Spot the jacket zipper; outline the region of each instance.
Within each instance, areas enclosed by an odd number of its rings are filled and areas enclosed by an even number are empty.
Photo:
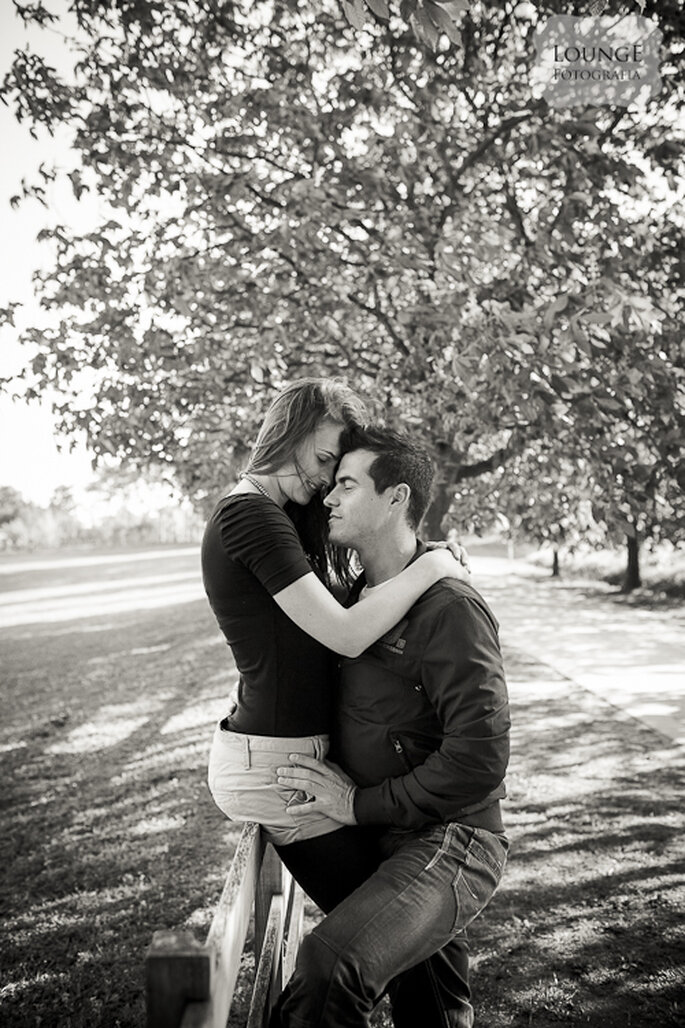
[[[414,770],[406,756],[404,748],[400,740],[395,737],[392,737],[392,741],[393,747],[400,758],[401,759],[406,771]]]

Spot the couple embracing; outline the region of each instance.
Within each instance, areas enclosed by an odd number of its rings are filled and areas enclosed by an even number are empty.
[[[509,749],[508,704],[495,618],[471,584],[459,554],[443,548],[427,549],[416,533],[429,501],[434,467],[426,450],[396,431],[367,425],[363,403],[343,383],[305,378],[284,389],[269,407],[247,469],[234,489],[218,503],[206,527],[202,550],[203,577],[210,603],[240,672],[237,701],[216,729],[210,753],[209,786],[217,805],[231,820],[259,822],[290,872],[327,916],[303,940],[294,973],[273,1014],[272,1028],[354,1028],[367,1025],[373,1008],[387,991],[396,1028],[472,1028],[473,1016],[468,978],[467,925],[485,908],[501,878],[507,850],[500,808]],[[354,581],[348,560],[353,549],[364,571]],[[347,596],[341,604],[330,588],[343,585]]]

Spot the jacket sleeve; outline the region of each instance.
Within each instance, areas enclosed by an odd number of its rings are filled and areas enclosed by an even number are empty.
[[[413,829],[432,823],[449,821],[484,808],[505,794],[503,782],[509,755],[509,709],[501,656],[495,625],[482,608],[469,597],[454,596],[436,618],[422,658],[422,684],[442,727],[443,739],[440,747],[408,773],[400,777],[387,779],[379,785],[357,790],[354,803],[355,815],[359,824],[381,824]]]

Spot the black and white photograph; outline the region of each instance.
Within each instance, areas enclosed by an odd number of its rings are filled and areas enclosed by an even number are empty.
[[[674,0],[0,0],[0,773],[0,1025],[16,1028],[681,1028],[685,1007],[685,8]]]

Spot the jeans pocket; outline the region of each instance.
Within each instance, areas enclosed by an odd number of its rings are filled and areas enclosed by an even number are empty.
[[[483,829],[475,828],[470,850],[474,856],[492,868],[493,872],[501,878],[506,862],[509,843],[505,836],[495,834]]]
[[[456,908],[453,934],[463,931],[487,905],[499,884],[502,875],[504,860],[500,855],[506,848],[493,836],[492,846],[483,843],[482,838],[478,839],[474,836],[466,851],[466,858],[457,871],[452,883]]]
[[[437,849],[424,868],[425,871],[430,871],[447,852],[454,848],[453,837],[456,831],[457,825],[453,823],[449,823],[444,826],[442,838]]]

